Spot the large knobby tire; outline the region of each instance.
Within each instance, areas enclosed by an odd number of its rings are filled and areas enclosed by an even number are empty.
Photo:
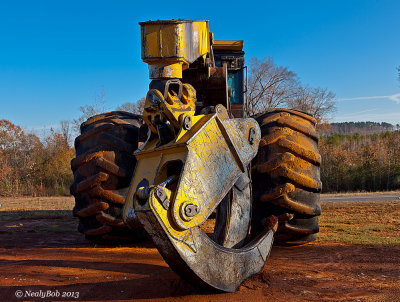
[[[321,213],[320,202],[320,194],[321,188],[320,173],[321,157],[318,150],[318,136],[315,129],[316,121],[312,116],[298,111],[285,109],[273,109],[255,118],[261,127],[262,136],[258,153],[253,163],[252,173],[254,198],[255,199],[254,208],[253,227],[262,229],[263,219],[271,215],[278,216],[279,220],[278,230],[275,236],[275,242],[279,244],[300,244],[316,240],[316,234],[319,230],[318,217]]]
[[[71,167],[74,174],[74,182],[70,189],[71,193],[75,198],[74,216],[79,217],[79,223],[78,230],[91,240],[100,241],[122,241],[143,238],[144,230],[129,230],[122,220],[122,210],[125,199],[125,195],[129,186],[136,162],[133,152],[138,148],[139,129],[142,124],[141,116],[121,111],[114,111],[93,116],[81,125],[81,135],[75,139],[76,157],[71,162]]]

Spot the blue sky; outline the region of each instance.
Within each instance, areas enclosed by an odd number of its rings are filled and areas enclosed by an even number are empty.
[[[396,66],[400,65],[400,1],[337,1],[238,1],[203,3],[196,2],[140,1],[17,1],[0,1],[0,119],[5,118],[28,129],[40,130],[51,126],[56,127],[61,120],[71,120],[79,116],[79,106],[93,103],[94,94],[104,88],[106,109],[112,110],[125,102],[133,102],[145,95],[149,84],[147,65],[140,60],[140,34],[138,22],[150,20],[179,18],[210,21],[210,28],[216,39],[241,39],[245,41],[246,58],[272,56],[277,64],[287,66],[297,74],[303,83],[327,88],[337,94],[338,102],[334,121],[383,121],[400,124],[400,83],[397,78]]]

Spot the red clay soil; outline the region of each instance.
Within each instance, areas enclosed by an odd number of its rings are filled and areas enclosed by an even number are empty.
[[[270,256],[262,272],[245,281],[235,293],[205,292],[194,287],[177,276],[163,260],[151,242],[115,247],[100,246],[86,241],[81,234],[74,231],[77,222],[68,215],[52,215],[46,211],[42,213],[30,214],[14,212],[0,212],[0,301],[89,301],[125,301],[138,300],[149,301],[279,301],[400,301],[400,247],[375,247],[322,243],[293,247],[274,247]],[[48,291],[60,293],[58,298],[29,297],[29,295],[43,295]],[[17,298],[16,294],[22,294],[23,298]]]

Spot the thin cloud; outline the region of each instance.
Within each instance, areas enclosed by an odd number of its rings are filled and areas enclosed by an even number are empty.
[[[373,109],[364,110],[352,113],[344,114],[340,115],[340,117],[346,117],[350,116],[351,117],[362,114],[363,113],[372,112],[377,110],[377,108]]]
[[[400,104],[400,93],[396,94],[395,94],[388,97],[389,99],[399,104]]]
[[[361,100],[380,99],[387,99],[395,102],[399,104],[400,104],[400,93],[396,93],[398,94],[395,94],[387,96],[369,96],[363,97],[345,98],[339,98],[336,100],[341,101],[346,101]]]

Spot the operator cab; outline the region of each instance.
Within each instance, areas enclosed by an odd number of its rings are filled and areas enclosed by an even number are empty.
[[[217,40],[212,44],[214,59],[216,67],[223,67],[226,63],[228,74],[228,85],[230,89],[229,97],[230,109],[231,112],[234,117],[247,117],[247,66],[243,65],[245,64],[243,46],[243,41],[241,40],[230,41],[224,40]]]

